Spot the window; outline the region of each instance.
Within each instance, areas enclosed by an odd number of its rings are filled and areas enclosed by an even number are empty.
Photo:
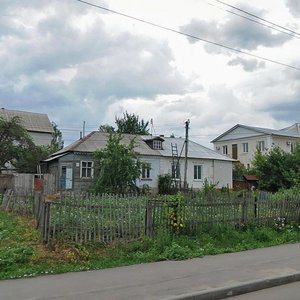
[[[172,178],[180,179],[180,164],[178,163],[172,163]]]
[[[265,145],[264,141],[258,141],[257,144],[257,149],[261,151],[264,151],[265,149]]]
[[[227,145],[225,145],[221,148],[223,148],[223,154],[226,155],[228,154],[228,149]]]
[[[249,152],[248,151],[248,143],[242,143],[243,151],[245,153]]]
[[[144,179],[150,179],[150,175],[151,165],[149,164],[144,164],[142,165],[141,174],[141,178]]]
[[[81,161],[81,176],[79,177],[84,178],[92,178],[93,176],[93,162],[91,161]]]
[[[200,165],[194,165],[194,180],[198,180],[202,179],[202,166]]]
[[[295,151],[295,150],[297,143],[295,142],[291,142],[291,146],[290,144],[291,148],[291,153],[294,153]]]
[[[158,150],[162,149],[162,141],[160,140],[153,140],[153,149],[157,149]]]

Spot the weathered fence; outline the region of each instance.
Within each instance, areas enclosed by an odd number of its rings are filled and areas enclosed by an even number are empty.
[[[145,234],[145,210],[147,201],[146,197],[128,196],[119,196],[103,195],[99,196],[86,194],[64,194],[60,200],[56,201],[46,201],[41,205],[40,210],[42,210],[40,221],[41,230],[43,233],[43,238],[46,242],[51,239],[60,238],[71,240],[78,242],[96,241],[101,242],[110,242],[121,239],[129,239],[141,237]]]
[[[2,207],[21,212],[23,206],[23,212],[33,212],[44,241],[49,241],[55,239],[69,240],[79,242],[110,242],[121,239],[126,240],[137,238],[147,235],[152,235],[160,228],[170,228],[172,213],[177,210],[176,202],[172,201],[166,196],[127,196],[95,195],[84,193],[57,194],[50,196],[46,196],[41,192],[36,192],[34,197],[17,198],[7,194],[2,200]],[[221,194],[217,196],[186,197],[180,212],[183,222],[183,233],[192,234],[206,227],[218,224],[239,227],[247,224],[262,225],[274,225],[277,218],[284,218],[288,222],[300,222],[300,195],[296,194],[287,196],[283,195],[279,197],[268,194],[257,195],[253,193],[246,193],[240,196],[229,194]]]
[[[4,194],[7,191],[13,191],[17,195],[22,195],[26,196],[30,194],[31,195],[36,188],[38,182],[39,184],[38,188],[42,190],[46,194],[51,194],[56,192],[55,177],[53,174],[28,174],[13,173],[9,174],[0,174],[0,193]]]
[[[20,214],[32,214],[33,208],[33,194],[25,195],[16,194],[13,190],[7,190],[4,195],[2,193],[0,206],[3,210],[8,211],[12,211],[16,212]]]

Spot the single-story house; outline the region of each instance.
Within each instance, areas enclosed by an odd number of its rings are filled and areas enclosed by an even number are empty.
[[[45,171],[56,175],[56,183],[58,190],[82,190],[86,189],[93,183],[94,169],[94,165],[93,152],[99,149],[105,149],[109,135],[106,133],[95,131],[60,150],[44,161]],[[124,134],[122,136],[122,143],[128,144],[134,137],[136,145],[135,149],[141,161],[147,163],[147,170],[142,170],[141,175],[136,184],[141,187],[146,185],[153,190],[156,190],[158,186],[158,176],[165,174],[172,174],[182,181],[185,167],[184,149],[186,141],[182,138],[177,138],[146,135],[148,136]],[[187,171],[187,183],[189,188],[201,189],[206,178],[210,183],[215,183],[219,188],[226,187],[232,188],[232,166],[234,160],[192,141],[188,141]],[[174,162],[178,162],[176,171],[176,176],[174,173]]]

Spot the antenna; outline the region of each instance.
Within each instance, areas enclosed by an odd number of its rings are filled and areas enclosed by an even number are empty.
[[[85,127],[86,123],[87,122],[83,121],[83,128],[82,133],[84,139],[85,136]]]
[[[153,118],[150,119],[151,131],[150,130],[151,133],[151,137],[153,134]]]

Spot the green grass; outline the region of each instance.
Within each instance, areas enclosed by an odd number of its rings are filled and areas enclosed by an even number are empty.
[[[27,217],[22,217],[0,211],[0,279],[30,277],[45,274],[61,273],[65,272],[106,268],[141,263],[165,260],[178,260],[230,252],[240,251],[286,243],[300,242],[300,232],[298,226],[287,225],[279,229],[262,227],[249,226],[237,229],[223,226],[215,226],[197,233],[193,236],[178,236],[162,230],[153,238],[144,238],[128,242],[118,242],[108,245],[101,243],[79,244],[58,242],[47,245],[41,244],[39,232],[36,230],[35,221]]]

